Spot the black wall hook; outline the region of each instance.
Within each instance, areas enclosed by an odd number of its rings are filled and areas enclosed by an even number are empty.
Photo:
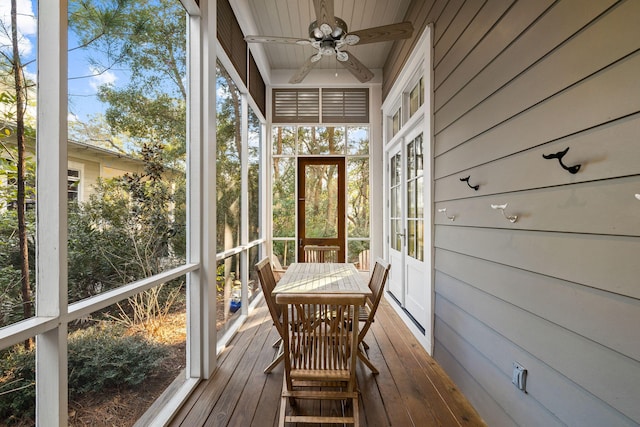
[[[564,156],[568,151],[570,147],[567,147],[565,150],[552,154],[547,155],[543,154],[543,158],[548,159],[552,159],[557,158],[562,168],[568,171],[572,174],[576,174],[580,169],[581,165],[579,164],[572,166],[567,166],[561,161]]]
[[[469,182],[470,176],[468,176],[464,178],[460,178],[460,181],[465,181],[469,187],[475,190],[476,191],[478,191],[479,187],[479,185],[472,186]]]

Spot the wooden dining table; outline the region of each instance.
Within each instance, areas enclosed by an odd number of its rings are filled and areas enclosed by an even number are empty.
[[[315,299],[333,295],[342,295],[361,296],[363,305],[366,297],[370,297],[372,293],[364,279],[352,263],[293,263],[287,269],[272,292],[277,304],[287,304],[292,298],[297,299],[304,297]]]

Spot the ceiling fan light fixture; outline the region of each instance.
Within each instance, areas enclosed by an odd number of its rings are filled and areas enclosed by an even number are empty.
[[[356,35],[352,34],[348,34],[344,39],[344,43],[348,45],[353,45],[357,44],[360,40],[360,37]]]
[[[348,60],[348,55],[346,52],[340,51],[336,51],[336,56],[337,60],[343,62]]]
[[[321,32],[325,35],[323,36],[327,36],[331,35],[332,31],[333,31],[332,27],[328,24],[327,23],[323,23],[320,27]]]
[[[319,54],[327,56],[332,55],[336,53],[335,47],[335,43],[331,40],[321,41],[321,45],[319,49]]]
[[[309,37],[318,40],[322,40],[324,37],[324,35],[320,28],[318,28],[317,23],[317,21],[314,21],[310,24],[309,29]]]

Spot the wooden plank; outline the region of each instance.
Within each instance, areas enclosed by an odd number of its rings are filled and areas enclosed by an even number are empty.
[[[488,196],[483,196],[466,199],[452,200],[436,203],[436,210],[446,208],[449,216],[456,215],[453,222],[443,215],[435,216],[436,224],[447,225],[488,227],[592,234],[602,234],[640,236],[640,204],[634,195],[640,191],[640,184],[637,176],[591,182]],[[501,213],[491,208],[491,204],[501,204],[508,202],[506,215],[517,215],[517,221],[513,223],[507,221]],[[640,155],[640,144],[635,144],[639,149]]]
[[[449,0],[430,0],[425,2],[412,1],[406,14],[405,20],[411,21],[414,26],[414,34],[410,39],[395,41],[393,44],[383,68],[383,73],[385,77],[382,87],[383,102],[388,94],[420,37],[429,23],[436,22],[438,17],[446,5]]]
[[[280,399],[282,387],[282,380],[284,373],[284,364],[280,363],[270,374],[266,375],[266,381],[264,386],[250,426],[255,427],[259,427],[278,424],[278,412],[280,404]]]
[[[225,389],[235,372],[236,368],[241,361],[256,333],[258,325],[266,321],[270,321],[270,317],[263,304],[260,308],[261,315],[256,315],[250,316],[231,341],[224,351],[228,353],[225,358],[219,365],[211,379],[204,381],[198,388],[202,387],[203,391],[184,418],[181,425],[188,426],[204,425],[211,411],[211,409],[222,395]]]
[[[526,368],[531,375],[527,384],[527,395],[524,404],[529,406],[528,397],[537,403],[533,406],[537,412],[542,408],[543,415],[533,414],[536,420],[543,419],[549,411],[561,420],[565,425],[598,426],[612,425],[621,426],[633,426],[632,421],[562,375],[552,368],[531,355],[466,313],[454,304],[443,298],[438,298],[436,313],[438,317],[438,335],[449,348],[455,346],[450,342],[462,340],[482,358],[490,361],[499,373],[489,380],[490,384],[482,384],[492,395],[502,401],[509,401],[512,395],[520,394],[511,383],[512,362],[516,361]],[[522,425],[531,415],[524,412],[515,411]],[[506,406],[513,408],[511,402]]]
[[[399,358],[386,330],[382,331],[378,322],[374,322],[371,328],[374,332],[380,350],[384,356],[384,362],[382,363],[372,361],[380,372],[376,378],[388,417],[395,425],[408,426],[434,425],[435,420],[432,418],[422,423],[417,422],[413,415],[422,411],[422,403],[424,399],[414,391],[407,392],[406,386],[410,376],[406,371]],[[423,414],[418,419],[423,419]]]
[[[444,250],[436,250],[436,266],[437,270],[472,286],[484,292],[569,330],[581,335],[634,359],[640,361],[640,329],[625,327],[640,320],[640,306],[636,300],[527,271]],[[583,316],[586,311],[589,315]]]
[[[448,51],[440,53],[437,49],[434,52],[434,64],[435,74],[438,75],[440,80],[444,81],[471,51],[478,45],[493,26],[515,1],[513,0],[492,0],[485,3],[463,32]]]
[[[618,120],[601,125],[537,147],[533,148],[454,174],[437,178],[435,184],[435,200],[439,201],[491,194],[497,194],[544,187],[632,175],[637,174],[640,161],[640,146],[637,142],[637,137],[640,133],[640,112]],[[556,159],[543,159],[543,155],[556,153],[567,148],[571,148],[564,157],[562,162],[570,166],[581,164],[579,172],[573,175],[562,169]],[[459,179],[471,175],[470,183],[480,186],[476,192]],[[440,157],[436,161],[436,169]]]
[[[448,150],[499,124],[617,61],[639,48],[640,28],[636,19],[640,14],[640,2],[629,2],[623,4],[606,14],[552,51],[511,80],[511,75],[504,81],[501,73],[491,75],[493,81],[509,82],[494,93],[489,93],[482,85],[480,92],[491,95],[483,100],[480,96],[471,96],[480,103],[469,103],[462,107],[454,103],[450,110],[456,116],[443,123],[444,110],[435,115],[435,131],[439,138],[436,155]],[[509,63],[517,62],[522,56],[522,50],[510,50]],[[465,96],[473,93],[465,90]],[[536,43],[540,44],[539,38]]]
[[[249,345],[250,349],[237,366],[235,373],[225,388],[225,392],[213,408],[206,422],[216,425],[229,425],[246,426],[250,424],[261,393],[265,383],[267,374],[263,373],[264,367],[262,361],[274,355],[274,349],[272,345],[278,335],[272,323],[270,315],[264,317],[262,322],[257,327],[257,333]]]
[[[178,414],[169,425],[176,426],[228,425],[233,426],[250,425],[260,427],[277,425],[277,419],[284,366],[279,365],[267,376],[261,371],[272,358],[275,352],[271,345],[275,338],[275,334],[264,303],[255,312],[263,321],[253,320],[254,314],[249,317],[249,326],[242,328],[227,349],[224,360],[210,380],[203,382],[194,395],[198,397],[197,402],[191,401],[185,410]],[[425,406],[422,391],[411,398],[403,398],[403,394],[411,394],[410,390],[422,390],[426,384],[446,384],[430,375],[446,375],[441,370],[439,374],[430,365],[433,361],[412,337],[406,337],[397,342],[391,342],[389,334],[411,335],[403,325],[397,326],[391,324],[401,321],[384,300],[379,307],[379,313],[387,311],[373,326],[366,339],[370,346],[369,356],[380,371],[380,375],[372,375],[363,364],[357,364],[358,386],[361,392],[359,410],[362,425],[377,426],[393,425],[416,426],[427,417],[434,417]],[[448,401],[448,403],[430,403],[432,409],[444,410],[446,414],[434,416],[438,419],[448,419],[453,412],[457,420],[467,420],[469,405],[453,386],[438,390],[429,400]],[[343,408],[339,405],[309,402],[301,402],[302,410],[312,409],[324,416],[341,413]],[[402,357],[407,358],[414,357],[416,361],[409,371],[402,367]],[[227,369],[233,369],[236,373],[232,379],[227,374]],[[393,370],[389,370],[387,355],[392,361]],[[402,374],[400,379],[393,377],[396,370]],[[457,425],[480,425],[460,421]],[[462,407],[452,403],[462,398]],[[383,346],[378,345],[378,337],[382,337]],[[200,414],[211,413],[207,420]],[[407,353],[401,357],[397,355],[401,352]],[[418,356],[408,356],[418,351]],[[407,372],[417,372],[414,376]]]
[[[610,405],[631,419],[640,420],[640,408],[637,404],[636,396],[640,395],[640,372],[638,362],[567,330],[482,292],[440,272],[436,272],[436,283],[438,294],[452,302],[467,313],[519,347],[584,389]],[[452,353],[465,358],[468,354],[463,349],[448,348]],[[471,367],[473,360],[477,362],[480,358],[470,356],[462,365]],[[488,378],[480,383],[492,382]],[[532,372],[531,380],[535,379]]]
[[[383,324],[388,325],[385,329],[398,350],[407,370],[410,366],[415,374],[412,379],[423,387],[420,387],[426,391],[425,399],[433,403],[432,411],[440,421],[441,425],[450,425],[451,421],[441,413],[450,413],[455,419],[455,423],[460,426],[484,426],[483,422],[478,414],[468,401],[457,389],[455,385],[445,373],[426,352],[414,352],[410,350],[420,346],[417,340],[403,323],[392,321],[391,309],[386,301],[387,309],[380,313],[379,319]],[[441,398],[437,398],[430,394],[435,393]]]
[[[362,425],[377,426],[387,426],[391,424],[387,417],[382,396],[377,385],[376,378],[363,363],[358,362],[357,369],[358,387],[361,394],[360,405],[360,418]],[[379,352],[375,338],[373,334],[368,334],[366,342],[370,345],[370,352],[374,349]]]
[[[440,61],[449,51],[459,38],[466,30],[481,8],[487,4],[486,0],[481,1],[466,1],[461,7],[450,25],[439,40],[434,44],[433,59],[433,66],[436,67]]]
[[[434,34],[433,39],[434,43],[434,47],[438,45],[439,42],[444,35],[448,30],[466,0],[449,0],[446,6],[439,17],[437,19],[437,24],[434,28]]]
[[[435,73],[434,77],[435,97],[434,102],[436,111],[452,98],[451,97],[469,82],[515,40],[554,2],[550,0],[540,0],[533,2],[526,2],[518,1],[505,13],[480,42],[456,67],[455,71],[448,75]]]
[[[640,66],[640,50],[613,65],[531,108],[524,114],[518,115],[507,121],[440,155],[435,166],[435,176],[445,176],[510,155],[514,153],[582,131],[640,111],[640,81],[637,77]],[[458,145],[458,136],[444,133],[440,136],[436,136],[436,146],[442,142],[446,146]],[[606,97],[596,95],[607,93]]]
[[[444,249],[577,283],[618,294],[640,299],[640,288],[637,284],[640,276],[640,264],[637,256],[640,252],[640,239],[633,237],[627,237],[540,232],[517,230],[483,229],[470,227],[436,226],[435,247]]]

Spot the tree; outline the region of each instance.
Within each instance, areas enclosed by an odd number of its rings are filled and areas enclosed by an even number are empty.
[[[32,317],[33,307],[29,260],[29,253],[26,211],[26,198],[27,190],[26,179],[27,175],[26,154],[26,140],[25,115],[29,82],[25,77],[25,72],[19,47],[19,36],[17,22],[17,5],[16,0],[11,0],[11,17],[10,32],[6,27],[2,27],[11,43],[11,51],[4,49],[0,50],[6,70],[13,79],[10,98],[14,103],[15,109],[13,119],[15,126],[16,154],[14,159],[16,164],[15,177],[16,193],[15,206],[17,218],[19,260],[20,264],[22,309],[24,318]],[[25,348],[30,349],[33,342],[28,338],[25,342]],[[7,154],[11,157],[12,153],[6,149]]]
[[[137,152],[144,144],[161,143],[164,148],[162,153],[164,164],[176,168],[184,168],[186,132],[185,120],[186,114],[186,13],[177,0],[159,0],[141,5],[140,1],[126,0],[75,0],[70,3],[69,27],[78,35],[80,42],[78,48],[89,49],[94,53],[90,60],[99,73],[117,67],[129,70],[129,84],[124,87],[117,88],[112,85],[104,85],[99,88],[98,99],[107,104],[105,117],[113,135],[127,135]]]

